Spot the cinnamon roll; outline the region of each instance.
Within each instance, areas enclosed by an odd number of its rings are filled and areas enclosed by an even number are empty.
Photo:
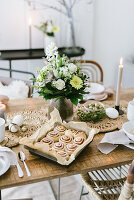
[[[65,132],[66,128],[65,127],[61,125],[62,126],[59,126],[55,127],[54,131],[60,133],[58,134],[63,135]]]
[[[52,131],[47,134],[47,138],[49,138],[55,142],[57,142],[59,140],[60,136],[60,134],[58,132]]]
[[[63,151],[58,151],[57,154],[59,154],[59,155],[67,160],[69,160],[69,154],[67,152]]]
[[[55,142],[57,143],[54,143],[52,148],[57,151],[62,150],[64,150],[64,144],[60,142]]]
[[[74,143],[77,145],[80,145],[86,140],[82,137],[77,137],[74,139]]]
[[[42,139],[41,142],[46,143],[50,145],[52,145],[53,141],[52,139],[46,137]]]
[[[66,147],[66,152],[70,155],[77,149],[78,145],[74,144],[68,144]]]
[[[65,135],[69,136],[70,137],[74,137],[74,133],[77,133],[79,131],[69,129],[65,131]]]
[[[64,143],[62,144],[67,144],[72,142],[72,138],[66,135],[62,135],[59,140],[59,142]]]
[[[74,138],[79,137],[83,137],[86,141],[86,136],[85,132],[81,131],[76,131],[78,132],[74,132]]]

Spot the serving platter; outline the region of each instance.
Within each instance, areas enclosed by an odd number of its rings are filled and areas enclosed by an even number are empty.
[[[7,157],[3,156],[0,156],[0,176],[4,174],[9,168],[10,167],[10,163]]]

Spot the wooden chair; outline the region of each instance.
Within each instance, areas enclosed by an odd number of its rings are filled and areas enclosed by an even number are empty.
[[[3,85],[8,85],[14,80],[18,80],[18,79],[6,77],[1,77],[0,75],[0,83],[1,81]],[[35,75],[33,73],[29,72],[27,72],[19,70],[13,70],[4,68],[0,68],[0,70],[13,72],[17,73],[30,74],[34,79],[35,77]],[[28,79],[28,81],[24,80],[24,81],[27,85],[29,87],[29,91],[28,95],[29,99],[32,95],[33,91],[33,87],[31,87],[34,83],[29,81]]]
[[[90,82],[99,82],[103,83],[103,72],[102,68],[97,62],[90,60],[76,60],[75,62],[81,63],[80,64],[80,71],[81,71],[89,77],[90,77]]]
[[[115,199],[122,200],[127,200],[131,198],[132,196],[133,191],[134,175],[134,160],[129,168],[129,165],[124,165],[116,168],[112,168],[94,171],[84,174],[81,175],[82,180],[83,184],[80,196],[80,200],[81,200],[82,196],[88,194],[83,192],[84,188],[85,187],[88,191],[89,195],[95,200],[117,200]],[[127,181],[126,178],[126,176],[127,177]]]

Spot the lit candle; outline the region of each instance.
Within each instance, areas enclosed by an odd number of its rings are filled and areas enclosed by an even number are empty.
[[[123,65],[123,59],[121,56],[120,62],[118,74],[118,80],[117,84],[116,97],[116,101],[115,105],[118,106],[119,106],[120,100],[120,94],[122,79]]]
[[[5,119],[6,122],[6,107],[4,104],[0,103],[0,118],[1,118]]]
[[[30,16],[29,21],[29,47],[31,50],[32,46],[32,18]]]

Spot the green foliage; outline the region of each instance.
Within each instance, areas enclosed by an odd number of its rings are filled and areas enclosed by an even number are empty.
[[[77,113],[78,116],[80,120],[86,122],[90,122],[90,121],[95,123],[100,121],[101,120],[106,117],[106,113],[104,108],[103,107],[97,110],[84,111],[79,109]]]

